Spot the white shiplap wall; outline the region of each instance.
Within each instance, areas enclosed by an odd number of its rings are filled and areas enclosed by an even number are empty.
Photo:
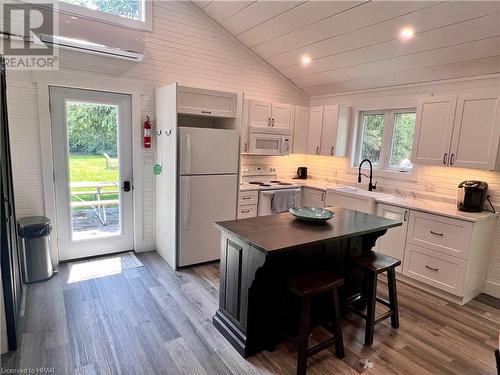
[[[306,104],[309,98],[301,91],[233,37],[190,2],[159,1],[153,3],[153,32],[145,34],[145,55],[142,63],[136,63],[60,50],[60,70],[73,71],[100,76],[105,80],[111,78],[127,78],[142,81],[144,90],[141,102],[142,116],[154,116],[154,88],[176,81],[184,85],[200,86],[223,90],[242,91],[251,96],[298,104]],[[41,161],[36,87],[32,81],[31,72],[9,71],[7,75],[9,116],[10,120],[17,217],[44,214],[44,208],[41,166]],[[154,180],[150,166],[145,166],[142,178],[144,182],[143,211],[143,241],[153,246],[154,240]],[[133,157],[146,158],[154,153],[150,151]]]

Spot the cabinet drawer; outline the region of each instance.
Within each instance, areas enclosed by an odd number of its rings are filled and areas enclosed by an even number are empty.
[[[456,257],[463,259],[467,259],[473,227],[473,223],[463,221],[446,217],[424,213],[416,211],[411,211],[407,237],[407,242]]]
[[[239,198],[239,204],[242,205],[248,205],[257,204],[258,202],[258,191],[240,191]]]
[[[403,272],[404,275],[424,283],[453,294],[463,296],[466,261],[459,259],[417,246],[411,244],[407,244],[406,248]]]
[[[237,219],[241,219],[255,217],[257,216],[257,205],[246,205],[242,206],[238,207]]]

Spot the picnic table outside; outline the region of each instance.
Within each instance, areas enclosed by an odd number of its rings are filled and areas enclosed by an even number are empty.
[[[119,193],[119,186],[117,182],[104,182],[83,181],[71,182],[70,185],[71,196],[77,200],[71,202],[71,208],[80,208],[91,207],[101,223],[105,226],[107,223],[106,210],[106,206],[117,205],[119,204],[119,199],[103,199],[103,195],[106,195]],[[81,198],[82,195],[89,195],[93,195],[94,199],[90,201]],[[111,187],[115,187],[118,189],[110,191],[108,190],[104,191],[105,188],[109,188]]]

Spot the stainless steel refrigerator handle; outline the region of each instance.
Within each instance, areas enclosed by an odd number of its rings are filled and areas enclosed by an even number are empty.
[[[190,221],[190,180],[188,177],[184,177],[186,184],[185,186],[184,197],[185,198],[183,203],[184,207],[184,229],[187,230],[189,229]]]
[[[191,159],[191,139],[189,134],[187,134],[186,137],[186,146],[185,171],[186,173],[190,173]]]

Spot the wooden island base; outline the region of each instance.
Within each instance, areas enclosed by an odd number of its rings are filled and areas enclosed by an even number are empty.
[[[284,338],[281,333],[284,328],[293,332],[294,323],[298,323],[298,307],[293,297],[287,293],[287,279],[294,275],[320,270],[328,270],[346,278],[344,287],[340,289],[341,306],[344,307],[348,298],[352,298],[361,292],[362,276],[350,267],[349,257],[370,251],[374,245],[377,238],[383,235],[388,228],[401,224],[397,222],[354,211],[335,208],[336,217],[322,226],[299,222],[286,213],[277,215],[218,223],[215,225],[222,231],[221,246],[219,308],[212,320],[214,325],[242,356],[247,357],[264,350],[273,350]],[[313,302],[322,307],[314,309],[313,325],[319,325],[331,311],[331,299],[320,299]]]

